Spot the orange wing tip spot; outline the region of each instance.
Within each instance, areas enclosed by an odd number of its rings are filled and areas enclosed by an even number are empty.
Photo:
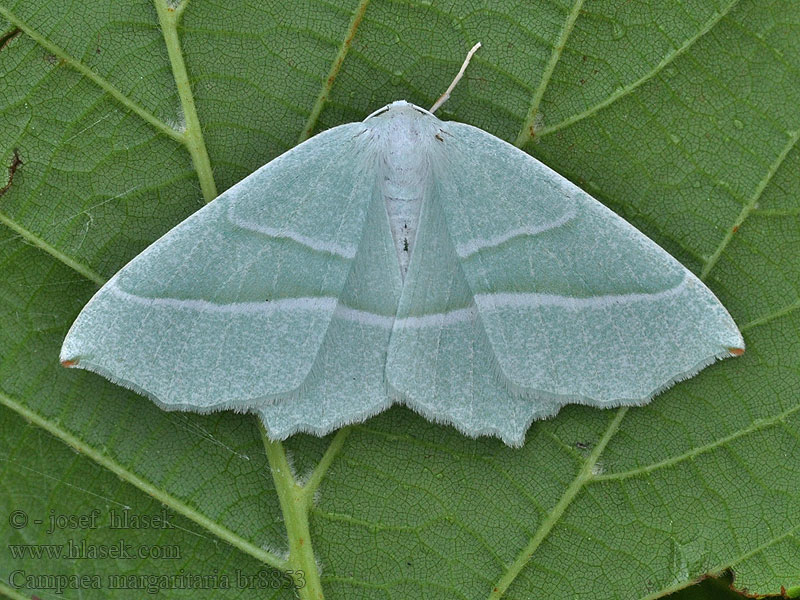
[[[728,352],[733,356],[740,356],[744,354],[745,350],[742,348],[729,347],[731,348],[727,348]]]
[[[79,360],[75,359],[77,360],[69,360],[61,361],[61,365],[64,367],[69,368],[77,365]]]

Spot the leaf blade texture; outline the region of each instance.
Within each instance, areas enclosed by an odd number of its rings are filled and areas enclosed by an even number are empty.
[[[641,409],[613,412],[574,407],[532,429],[521,451],[487,440],[473,441],[397,407],[335,438],[294,437],[286,444],[296,476],[313,481],[317,499],[310,510],[310,531],[326,597],[563,597],[660,597],[707,573],[732,568],[736,587],[767,594],[798,585],[798,318],[798,152],[800,88],[799,12],[795,2],[632,3],[457,3],[310,2],[265,8],[243,3],[213,4],[190,1],[176,29],[216,187],[220,192],[313,132],[355,120],[398,97],[428,107],[449,82],[465,52],[477,39],[485,44],[439,116],[470,123],[522,147],[636,225],[708,284],[742,327],[748,354],[713,367]],[[185,115],[157,12],[150,2],[102,4],[86,0],[76,3],[4,2],[0,7],[0,159],[8,179],[0,182],[2,332],[0,336],[0,401],[3,418],[3,514],[24,506],[45,518],[51,507],[68,514],[119,502],[146,513],[163,501],[196,543],[197,570],[226,567],[229,552],[248,569],[265,562],[285,567],[286,529],[255,421],[232,414],[202,416],[169,414],[97,377],[66,371],[57,365],[58,348],[68,326],[99,284],[153,240],[203,205],[194,151],[184,141]],[[45,531],[3,529],[4,543],[47,542]],[[169,563],[150,560],[146,566],[174,573]],[[98,530],[92,539],[111,544],[115,537]],[[251,588],[222,596],[256,597]],[[43,561],[13,562],[31,570]],[[21,162],[11,174],[15,149]]]

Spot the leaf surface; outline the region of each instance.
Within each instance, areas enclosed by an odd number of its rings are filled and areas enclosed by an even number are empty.
[[[54,594],[41,586],[15,588],[8,576],[16,568],[32,573],[96,574],[257,573],[265,564],[287,569],[287,520],[253,416],[170,413],[92,374],[58,367],[60,342],[80,309],[103,282],[137,253],[212,197],[314,132],[364,116],[396,98],[429,106],[447,85],[474,41],[484,44],[440,116],[476,125],[522,147],[624,216],[704,279],[731,312],[747,339],[746,356],[716,364],[642,408],[605,411],[571,406],[551,420],[534,424],[523,449],[511,449],[494,440],[471,440],[400,407],[325,439],[297,435],[285,443],[294,477],[315,489],[309,529],[327,598],[656,598],[684,587],[703,574],[733,569],[736,586],[761,595],[800,585],[800,185],[800,8],[796,1],[633,2],[447,2],[354,0],[247,3],[76,0],[72,2],[0,2],[0,137],[0,222],[0,474],[0,514],[22,510],[45,524],[3,528],[3,544],[116,543],[121,534],[108,526],[46,533],[47,516],[123,509],[150,515],[165,507],[176,529],[126,529],[122,537],[138,547],[175,540],[181,559],[78,561],[3,557],[1,591],[14,598]],[[172,583],[169,597],[291,597],[286,586],[179,589]],[[64,597],[105,598],[105,590],[65,590]]]

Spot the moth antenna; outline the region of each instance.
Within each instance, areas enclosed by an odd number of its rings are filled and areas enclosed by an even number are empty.
[[[475,52],[481,47],[481,43],[477,42],[469,51],[458,73],[452,82],[446,90],[437,100],[430,109],[430,112],[433,113],[445,102],[449,99],[451,93],[460,80],[463,76],[470,61]]]

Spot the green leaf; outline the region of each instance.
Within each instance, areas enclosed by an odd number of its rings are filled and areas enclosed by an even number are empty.
[[[175,598],[290,598],[297,583],[301,597],[354,598],[656,598],[688,586],[703,575],[732,569],[735,587],[761,595],[800,587],[800,148],[800,6],[797,1],[567,2],[343,0],[267,3],[146,0],[0,1],[0,8],[0,164],[0,217],[0,461],[2,540],[0,591],[13,598],[50,598],[71,575],[97,576],[102,590],[79,581],[63,590],[63,598],[141,597],[148,583]],[[297,435],[284,444],[267,444],[253,416],[169,413],[91,373],[60,369],[57,352],[69,325],[100,284],[157,237],[265,162],[321,129],[362,118],[385,103],[403,98],[427,107],[447,87],[468,48],[478,40],[484,45],[439,116],[469,122],[517,144],[574,181],[628,219],[702,277],[728,307],[747,339],[746,356],[716,364],[642,408],[606,411],[570,406],[552,420],[534,424],[522,449],[511,449],[494,440],[472,440],[399,407],[325,439]],[[70,543],[150,549],[149,556],[83,560],[21,554],[20,546]],[[171,527],[111,528],[110,517],[127,507],[131,516],[166,514]],[[97,528],[77,519],[98,509]],[[48,533],[50,517],[66,526]],[[180,556],[164,558],[170,543]]]

